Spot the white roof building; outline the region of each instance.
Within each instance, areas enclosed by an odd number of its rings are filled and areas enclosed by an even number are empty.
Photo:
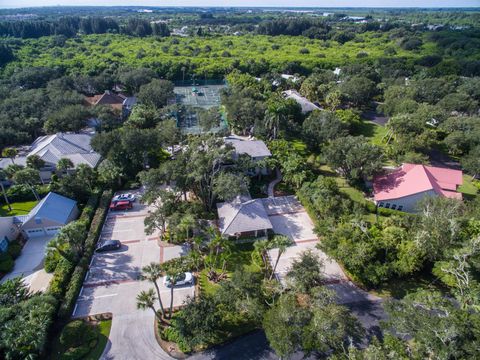
[[[61,158],[67,158],[71,160],[75,167],[81,164],[86,164],[91,167],[96,167],[102,157],[93,150],[90,144],[93,135],[88,133],[58,133],[54,135],[48,135],[37,138],[32,144],[27,154],[15,158],[15,164],[25,165],[27,157],[34,155],[38,156],[45,161],[47,167],[55,167],[58,162]],[[10,159],[5,158],[0,160],[0,168],[4,168],[12,163]]]
[[[259,140],[251,140],[251,139],[234,136],[231,136],[227,138],[226,137],[225,142],[232,145],[235,149],[236,155],[246,154],[250,156],[252,159],[257,160],[272,156],[271,152],[263,141]]]
[[[321,108],[310,101],[304,97],[299,93],[295,90],[288,90],[283,92],[283,96],[286,98],[295,100],[301,107],[303,115],[304,114],[311,112],[315,110],[322,110],[322,108]]]

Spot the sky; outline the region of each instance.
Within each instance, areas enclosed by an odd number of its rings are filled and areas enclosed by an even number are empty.
[[[262,7],[480,7],[480,0],[364,0],[360,1],[356,0],[100,0],[0,0],[0,8],[16,8],[38,6],[54,6],[58,5],[71,6],[159,6],[212,6],[223,7],[227,6]]]

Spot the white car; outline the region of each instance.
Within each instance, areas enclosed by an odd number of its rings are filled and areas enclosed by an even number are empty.
[[[194,280],[193,274],[189,272],[184,272],[186,273],[181,274],[177,279],[174,286],[181,286],[191,284],[193,284]],[[170,278],[169,276],[165,276],[163,282],[163,284],[167,287],[171,287],[171,283]]]
[[[130,193],[125,193],[127,194],[122,194],[116,195],[113,199],[113,201],[127,201],[134,202],[136,198],[134,194]]]

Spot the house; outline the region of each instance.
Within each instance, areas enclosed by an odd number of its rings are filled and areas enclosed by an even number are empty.
[[[15,217],[11,216],[9,217],[0,217],[0,252],[4,252],[7,250],[9,242],[10,242],[16,239],[20,232],[20,229],[18,221],[16,221]]]
[[[462,172],[463,171],[430,166],[406,163],[399,168],[385,175],[374,177],[373,187],[374,189],[374,200],[378,207],[394,209],[409,212],[415,212],[417,202],[426,196],[440,196],[462,200],[462,194],[457,191],[457,187],[463,183]]]
[[[117,94],[107,89],[103,94],[100,94],[84,98],[89,105],[94,106],[102,105],[109,106],[114,109],[121,111],[123,107],[123,103],[127,97],[122,94]]]
[[[250,138],[241,137],[237,136],[232,136],[225,138],[225,142],[232,145],[235,150],[234,156],[234,160],[238,159],[239,156],[243,154],[249,155],[253,162],[256,163],[264,159],[272,156],[271,152],[263,141],[259,140],[254,140]],[[263,166],[260,168],[256,168],[254,172],[256,174],[261,173],[265,175],[268,173],[268,169]]]
[[[65,225],[74,220],[78,217],[79,212],[76,201],[66,197],[50,192],[47,196],[40,201],[30,212],[28,215],[15,217],[21,224],[22,233],[28,238],[54,235]]]
[[[70,159],[75,167],[81,164],[85,164],[93,168],[97,166],[101,158],[100,154],[96,153],[92,148],[90,144],[93,134],[87,133],[56,133],[58,134],[44,136],[37,138],[32,144],[28,150],[14,159],[15,164],[26,166],[27,157],[34,155],[39,156],[45,163],[44,168],[40,169],[40,175],[43,181],[49,181],[51,177],[52,172],[56,171],[56,165],[61,158],[66,158]],[[12,163],[10,159],[5,158],[0,160],[0,168],[5,168]]]
[[[301,107],[302,113],[306,114],[315,110],[321,110],[323,109],[308,100],[295,90],[288,90],[283,92],[283,96],[288,99],[292,99],[296,101]]]
[[[248,196],[244,196],[242,197],[238,197],[234,200],[230,202],[226,202],[217,204],[217,209],[219,221],[218,223],[221,234],[224,235],[237,238],[244,237],[249,237],[266,236],[269,230],[273,228],[263,203],[262,199],[252,199]]]
[[[103,94],[95,95],[90,97],[86,97],[85,100],[89,106],[96,106],[100,105],[109,106],[113,109],[121,112],[123,118],[127,118],[137,101],[136,97],[130,97],[120,93],[113,92],[107,89]]]

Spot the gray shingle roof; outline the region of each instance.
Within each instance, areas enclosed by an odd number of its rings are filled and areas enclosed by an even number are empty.
[[[229,138],[225,139],[225,142],[230,144],[234,147],[237,154],[247,154],[252,157],[268,157],[272,155],[270,151],[263,141],[259,140],[245,140],[240,138],[232,137]]]
[[[30,212],[26,219],[22,219],[24,223],[34,218],[39,217],[48,219],[62,224],[66,224],[69,218],[71,213],[76,205],[76,201],[66,197],[50,192],[47,196],[40,201]]]
[[[62,158],[67,158],[71,160],[75,167],[80,164],[86,164],[94,168],[99,162],[101,157],[98,153],[94,152],[90,144],[93,135],[84,133],[80,134],[70,133],[56,133],[58,134],[45,136],[36,139],[32,145],[30,153],[26,156],[37,155],[43,159],[47,163],[55,164]]]
[[[295,100],[301,107],[304,114],[315,110],[322,110],[321,108],[310,101],[304,97],[295,90],[288,90],[283,92],[284,97],[287,98]]]
[[[234,235],[240,233],[259,230],[272,229],[272,225],[261,199],[252,199],[244,201],[240,199],[233,200],[235,201],[216,204],[219,218],[219,227],[222,234],[229,235]]]

